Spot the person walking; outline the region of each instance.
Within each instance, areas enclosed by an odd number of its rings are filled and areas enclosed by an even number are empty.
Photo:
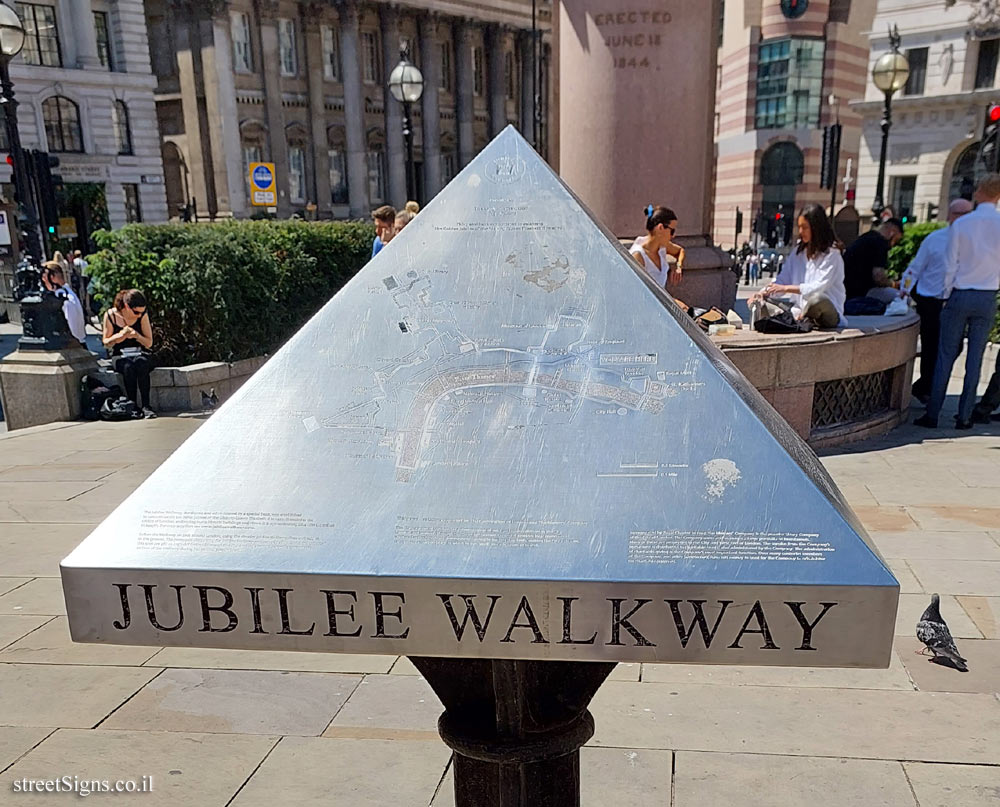
[[[912,384],[912,395],[925,405],[929,402],[939,345],[941,312],[943,299],[949,229],[943,228],[932,232],[925,237],[916,255],[902,275],[900,296],[904,297],[908,295],[913,298],[920,321],[920,377]],[[973,210],[972,203],[965,199],[955,199],[948,206],[948,225]]]
[[[640,265],[659,286],[665,288],[668,284],[673,285],[680,283],[682,276],[685,251],[672,240],[677,228],[677,216],[670,208],[650,205],[647,209],[646,235],[635,239],[629,251]]]
[[[913,422],[916,426],[936,429],[954,363],[960,354],[967,333],[965,378],[955,423],[957,429],[969,429],[986,345],[996,312],[996,295],[1000,285],[1000,219],[997,203],[1000,199],[1000,174],[989,174],[979,184],[974,194],[975,210],[952,223],[949,228],[946,271],[943,286],[944,305],[941,314],[940,341],[930,399],[925,414]]]

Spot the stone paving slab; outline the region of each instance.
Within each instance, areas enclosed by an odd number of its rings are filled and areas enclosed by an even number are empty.
[[[303,672],[366,673],[388,673],[396,660],[396,656],[299,652],[234,650],[193,648],[164,648],[146,662],[146,666],[177,668],[197,668],[243,670],[270,670]]]
[[[961,596],[956,598],[960,603],[986,639],[1000,639],[1000,597]]]
[[[12,727],[0,727],[0,773],[12,764],[20,757],[40,742],[54,730],[46,728]]]
[[[607,680],[634,681],[639,682],[642,665],[638,663],[618,663]],[[392,666],[392,668],[389,672],[394,675],[420,675],[420,673],[408,658],[404,657],[399,657]]]
[[[889,478],[868,480],[866,488],[880,506],[904,506],[918,502],[922,505],[931,506],[979,508],[991,508],[997,505],[997,490],[989,487],[971,487],[965,484],[958,478],[939,468],[933,478],[917,481],[910,478],[897,479]],[[919,518],[911,513],[912,517],[920,523]],[[927,508],[921,506],[921,514]]]
[[[642,681],[652,683],[672,683],[767,686],[776,687],[806,687],[882,689],[912,691],[913,687],[898,655],[893,652],[889,668],[883,670],[824,668],[743,667],[716,665],[665,664],[643,664]]]
[[[183,805],[202,807],[224,807],[277,742],[278,737],[135,731],[88,731],[61,728],[0,776],[0,794],[12,793],[12,782],[23,778],[49,780],[64,776],[76,776],[81,779],[117,781],[131,779],[141,782],[144,775],[152,778],[152,792],[130,795],[94,794],[85,799],[66,793],[22,794],[10,798],[12,804],[51,807],[77,803],[137,804],[146,807],[177,807]],[[273,805],[294,804],[277,798]]]
[[[24,521],[34,523],[77,525],[84,525],[89,527],[87,534],[110,513],[110,509],[106,506],[80,504],[78,500],[55,503],[48,501],[18,501],[13,507],[16,513],[21,516]]]
[[[0,615],[0,648],[7,647],[46,623],[51,617],[32,615]]]
[[[4,524],[0,534],[0,555],[5,573],[14,576],[43,577],[59,577],[59,564],[93,529],[95,523],[79,524],[52,523],[38,524],[15,524]],[[57,515],[52,511],[62,505],[44,505],[51,515]]]
[[[901,594],[923,594],[924,591],[920,582],[913,573],[906,561],[903,559],[886,558],[886,563],[899,583]]]
[[[625,807],[666,807],[671,804],[671,777],[674,755],[669,751],[642,749],[626,749],[589,747],[581,749],[580,773],[581,777],[581,807],[608,807],[613,804]],[[431,807],[455,807],[453,770],[450,766]]]
[[[967,659],[969,671],[965,673],[931,661],[929,656],[917,655],[918,651],[923,647],[917,639],[898,637],[897,645],[907,671],[919,690],[926,691],[995,694],[1000,695],[1000,640],[955,640],[961,656]],[[1000,780],[1000,768],[997,773]]]
[[[158,674],[159,670],[140,668],[118,667],[20,664],[0,664],[0,725],[35,727],[58,727],[89,728],[96,725]]]
[[[969,507],[953,506],[919,507],[906,507],[908,514],[920,529],[931,531],[972,531],[977,532],[993,528],[1000,523],[1000,507]]]
[[[348,732],[352,736],[365,736],[364,732],[370,732],[373,737],[391,736],[392,731],[424,732],[432,739],[437,738],[437,721],[444,708],[430,686],[422,677],[402,675],[367,675],[333,720],[325,736],[343,736],[343,729],[361,730]]]
[[[65,603],[62,590],[61,579],[57,577],[41,577],[30,579],[23,585],[7,593],[0,596],[0,614],[28,614],[54,616],[65,615]]]
[[[117,666],[138,666],[155,654],[160,649],[155,647],[76,643],[71,640],[66,616],[58,616],[7,647],[0,652],[0,662],[50,664],[104,665]]]
[[[40,482],[63,481],[95,481],[105,479],[123,467],[121,463],[68,463],[63,461],[44,464],[10,466],[0,470],[0,481]]]
[[[762,755],[758,754],[677,752],[676,757],[673,807],[702,807],[706,805],[738,805],[742,807],[801,807],[812,804],[875,807],[917,807],[902,765],[897,762],[871,760]]]
[[[361,680],[356,676],[290,672],[171,669],[165,671],[146,686],[103,724],[102,728],[115,729],[246,734],[315,736],[321,734]]]
[[[906,562],[926,591],[935,592],[945,592],[956,595],[995,596],[1000,590],[1000,562],[987,561],[937,560],[913,559]]]
[[[1000,547],[987,532],[920,532],[898,533],[877,532],[870,534],[884,558],[964,560],[977,560],[1000,561]]]
[[[597,724],[594,745],[730,752],[753,752],[769,754],[1000,764],[1000,699],[986,695],[809,688],[733,687],[651,683],[638,686],[610,681],[598,691],[591,708]]]
[[[906,762],[904,768],[921,807],[995,807],[1000,801],[1000,769],[989,767],[962,765],[926,764]]]
[[[284,737],[231,803],[231,807],[274,807],[278,805],[341,807],[423,807],[430,804],[439,786],[451,753],[444,744],[401,740],[395,741]]]
[[[857,506],[853,509],[867,531],[909,531],[917,528],[916,522],[910,517],[905,508],[901,507],[883,506],[874,507],[868,506]]]
[[[25,518],[20,513],[13,509],[8,502],[0,501],[0,524],[4,524],[4,526],[11,522],[24,522]],[[4,571],[7,571],[5,567]]]
[[[97,486],[97,481],[50,481],[46,482],[30,481],[6,481],[0,478],[0,500],[19,503],[34,502],[52,502],[67,501]]]
[[[31,581],[33,579],[29,577],[0,577],[0,596],[21,586]]]
[[[954,638],[983,638],[984,634],[960,604],[958,598],[948,595],[942,595],[940,599],[940,610]],[[901,636],[914,637],[917,623],[930,601],[929,594],[900,594],[895,631],[897,637]]]

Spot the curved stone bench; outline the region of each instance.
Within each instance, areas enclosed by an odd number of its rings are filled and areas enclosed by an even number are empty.
[[[789,335],[761,334],[744,328],[731,336],[712,336],[712,340],[799,434],[815,448],[844,444],[887,432],[907,418],[911,383],[920,319],[912,312],[904,316],[888,317],[850,317],[847,329]]]

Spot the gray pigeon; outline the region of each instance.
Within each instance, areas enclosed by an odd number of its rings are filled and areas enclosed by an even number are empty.
[[[939,594],[933,593],[930,604],[921,616],[916,626],[916,638],[931,650],[934,659],[941,657],[947,660],[958,670],[964,672],[968,671],[967,661],[959,653],[948,627],[940,613],[939,606]]]

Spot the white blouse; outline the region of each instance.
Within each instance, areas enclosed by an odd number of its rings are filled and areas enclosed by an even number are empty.
[[[840,316],[840,328],[847,324],[843,314],[846,294],[844,283],[844,266],[842,254],[838,249],[833,248],[812,258],[807,258],[807,248],[800,252],[794,247],[792,251],[787,257],[776,280],[777,284],[799,286],[800,294],[794,296],[793,310],[796,315],[800,314],[804,299],[818,294],[829,299]]]

